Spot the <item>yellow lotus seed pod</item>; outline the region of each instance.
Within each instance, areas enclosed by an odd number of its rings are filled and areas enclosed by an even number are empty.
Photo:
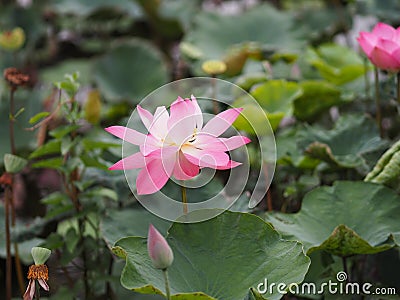
[[[15,51],[19,49],[24,45],[25,41],[25,34],[22,28],[16,27],[18,28],[15,28],[11,31],[3,31],[0,35],[0,47],[6,50],[11,51]]]
[[[225,62],[218,60],[208,60],[203,63],[202,66],[203,71],[208,74],[213,76],[217,75],[222,74],[226,71],[227,67],[225,63]]]

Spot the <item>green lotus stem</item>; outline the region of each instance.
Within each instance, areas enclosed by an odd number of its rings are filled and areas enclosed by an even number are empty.
[[[183,183],[181,186],[182,201],[183,205],[183,213],[186,215],[188,212],[188,206],[187,197],[186,188]]]
[[[364,65],[364,73],[365,89],[365,93],[367,98],[371,97],[370,96],[370,82],[368,76],[368,69],[369,71],[368,65],[368,61],[366,57],[365,56],[363,61]]]
[[[397,78],[397,102],[400,103],[400,72],[398,72],[396,76]]]
[[[167,300],[171,300],[170,289],[169,282],[168,273],[167,269],[164,269],[162,270],[163,272],[165,282],[166,298]]]
[[[382,120],[381,111],[380,99],[379,86],[379,72],[377,68],[375,66],[374,70],[375,76],[375,93],[376,111],[376,121],[379,128],[380,136],[383,137],[383,132],[382,123],[381,118]]]
[[[213,110],[213,111],[216,116],[219,112],[219,107],[218,103],[216,99],[216,85],[217,81],[216,79],[216,75],[213,75],[211,81],[212,79],[212,92]]]
[[[10,108],[9,129],[9,134],[11,150],[11,152],[14,156],[16,153],[15,139],[14,132],[14,120],[15,122],[14,115],[14,94],[15,90],[14,88],[10,88]]]

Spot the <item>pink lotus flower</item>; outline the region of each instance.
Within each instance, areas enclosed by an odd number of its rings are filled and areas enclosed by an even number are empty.
[[[373,28],[372,32],[360,32],[360,35],[357,39],[364,52],[373,64],[380,69],[396,72],[400,71],[400,27],[396,29],[389,25],[383,23],[379,23]]]
[[[150,224],[148,232],[148,236],[147,245],[149,255],[155,268],[164,270],[168,268],[172,263],[174,258],[173,253],[165,238],[158,232],[152,224]]]
[[[172,175],[178,180],[186,180],[194,177],[199,174],[201,168],[205,167],[222,170],[233,168],[241,164],[231,160],[226,152],[242,146],[250,142],[249,138],[242,136],[235,136],[228,138],[218,137],[227,130],[239,115],[242,109],[238,108],[229,109],[215,116],[203,126],[203,115],[195,97],[193,95],[190,100],[179,97],[172,103],[169,114],[164,106],[157,107],[154,116],[148,111],[138,105],[137,107],[140,118],[149,132],[147,135],[132,129],[120,126],[112,126],[104,129],[110,133],[130,143],[140,146],[140,151],[129,156],[119,161],[110,168],[110,170],[117,170],[141,168],[136,183],[138,194],[151,194],[160,190]]]

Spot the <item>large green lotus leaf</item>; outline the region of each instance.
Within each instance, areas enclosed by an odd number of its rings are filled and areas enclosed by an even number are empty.
[[[235,101],[232,106],[243,108],[242,112],[235,121],[233,125],[236,129],[245,131],[253,135],[265,135],[269,133],[268,127],[266,125],[267,118],[270,121],[274,121],[273,118],[269,119],[267,112],[260,107],[252,103],[247,103],[245,104],[241,101]],[[279,118],[279,122],[275,121],[273,125],[272,123],[270,127],[274,128],[272,125],[276,128],[279,124],[280,120]]]
[[[233,125],[236,129],[245,131],[252,135],[262,136],[270,134],[270,129],[268,125],[269,120],[272,129],[274,130],[278,127],[281,120],[284,116],[284,112],[273,112],[269,113],[266,109],[257,104],[251,96],[247,95],[247,96],[240,97],[234,101],[232,105],[235,107],[241,108],[243,109],[241,113],[235,121]]]
[[[249,292],[247,296],[244,300],[265,300],[261,294],[256,290],[258,289],[252,288],[249,291]]]
[[[343,31],[344,28],[352,28],[352,23],[353,19],[351,9],[343,9],[336,6],[336,3],[329,2],[299,1],[289,1],[285,3],[289,9],[296,12],[295,19],[296,24],[303,34],[303,38],[310,42],[310,44],[319,44],[324,41],[333,39],[334,36]]]
[[[336,106],[344,103],[345,102],[341,97],[341,93],[339,89],[333,85],[327,82],[323,81],[318,81],[304,81],[299,84],[303,91],[303,94],[295,99],[293,103],[294,107],[294,115],[299,119],[305,121],[314,121],[320,117],[321,113],[326,111],[333,106]]]
[[[101,220],[100,229],[103,237],[109,245],[113,245],[118,240],[126,236],[134,236],[147,237],[149,224],[153,224],[162,234],[166,235],[167,230],[170,226],[171,222],[166,221],[152,214],[140,206],[137,208],[126,208],[122,210],[113,210],[107,213],[107,215]]]
[[[332,165],[347,168],[358,168],[362,172],[368,171],[368,166],[365,155],[383,148],[387,143],[380,138],[378,130],[374,121],[361,115],[345,115],[338,119],[333,129],[329,130],[320,129],[315,127],[307,126],[305,131],[300,132],[300,143],[303,149],[307,148],[306,153],[311,157],[325,161]]]
[[[365,181],[370,182],[378,183],[396,187],[398,186],[398,182],[400,175],[400,141],[397,141],[390,149],[386,151],[378,161],[372,171],[367,174]]]
[[[339,85],[347,83],[356,79],[363,75],[365,72],[364,64],[360,56],[349,48],[335,44],[325,44],[315,49],[308,49],[306,56],[306,60],[313,66],[318,69],[321,76],[328,81],[334,84]]]
[[[141,7],[145,14],[147,19],[146,21],[150,23],[153,31],[157,32],[157,36],[162,36],[168,39],[179,39],[182,35],[182,28],[184,25],[188,26],[187,22],[191,21],[191,17],[196,13],[199,8],[199,4],[198,1],[167,0],[163,1],[155,0],[135,0]]]
[[[337,273],[343,271],[343,260],[339,257],[331,254],[325,251],[315,251],[311,253],[310,252],[309,256],[311,260],[311,264],[307,274],[306,275],[304,281],[306,283],[314,283],[316,287],[321,287],[324,282],[328,282],[330,280],[335,282],[336,280]],[[303,290],[299,289],[297,296],[301,296],[307,299],[315,299],[317,300],[322,299],[321,296],[326,297],[326,294],[330,294],[328,290],[326,290],[321,294],[314,292],[313,293],[312,289],[307,290],[306,288]],[[350,265],[353,261],[353,259],[348,259],[347,263]]]
[[[292,112],[292,104],[293,100],[300,96],[302,93],[301,87],[297,83],[293,82],[288,82],[285,80],[271,80],[263,84],[256,86],[251,92],[251,94],[266,111],[272,113],[278,112],[282,112],[286,115],[290,115]]]
[[[278,128],[282,120],[285,116],[286,115],[282,112],[280,112],[270,113],[266,112],[266,113],[268,120],[270,123],[272,130],[276,131]]]
[[[133,40],[128,43],[117,46],[94,63],[94,79],[102,93],[109,100],[117,102],[127,100],[135,104],[139,103],[146,95],[167,82],[168,76],[166,66],[159,52],[152,46],[146,42],[139,40]]]
[[[243,74],[236,79],[235,84],[239,86],[241,88],[247,91],[248,91],[254,86],[257,84],[263,83],[267,81],[268,80],[268,76],[260,70],[255,69],[257,70],[251,70],[250,72],[246,72],[246,70],[244,70],[244,74]]]
[[[271,127],[275,130],[278,126],[283,117],[287,116],[291,116],[292,112],[292,101],[302,94],[302,90],[298,84],[294,82],[288,82],[285,80],[271,80],[263,84],[257,86],[251,91],[251,95],[256,99],[263,109],[267,112],[267,116],[271,124]]]
[[[181,25],[184,30],[189,30],[192,24],[193,16],[199,11],[201,2],[199,1],[174,0],[166,0],[161,2],[159,8],[159,13],[162,18],[167,19],[173,20],[174,19],[178,19]]]
[[[272,213],[266,213],[266,220],[272,223],[277,230],[282,233],[284,238],[300,241],[304,244],[305,250],[309,253],[319,249],[344,257],[359,254],[372,254],[386,250],[394,246],[392,239],[393,234],[398,235],[400,231],[400,225],[398,218],[400,211],[400,197],[392,190],[381,185],[359,181],[337,181],[330,187],[326,186],[317,188],[306,194],[300,211],[294,214]]]
[[[284,241],[274,229],[255,215],[227,211],[213,219],[201,223],[187,224],[174,223],[169,232],[167,239],[174,253],[174,262],[169,269],[169,274],[172,294],[203,292],[210,297],[205,299],[217,299],[221,300],[244,299],[248,294],[250,288],[255,287],[266,278],[271,282],[293,283],[302,281],[310,263],[309,258],[303,254],[302,245],[296,242]],[[138,237],[128,237],[120,240],[115,244],[114,251],[118,255],[126,258],[126,265],[121,276],[121,283],[125,288],[144,293],[164,293],[164,284],[161,270],[154,269],[147,253],[146,240]],[[266,294],[267,299],[281,299],[281,294]]]
[[[293,28],[293,19],[290,14],[277,10],[271,6],[266,4],[257,6],[239,15],[235,16],[222,15],[214,12],[201,12],[195,17],[193,29],[188,32],[184,40],[185,50],[190,44],[190,49],[196,49],[195,53],[199,53],[202,60],[213,59],[225,59],[231,53],[233,49],[250,42],[254,42],[264,48],[272,49],[298,49],[304,42],[298,38],[298,34]],[[185,54],[190,55],[193,51]]]
[[[65,14],[72,14],[80,16],[88,15],[100,9],[112,9],[127,13],[133,17],[138,17],[142,15],[142,11],[139,5],[135,1],[127,0],[98,0],[94,1],[90,0],[56,0],[51,3],[53,7],[58,13]]]
[[[69,60],[65,60],[61,62],[61,63],[51,67],[43,69],[40,74],[41,79],[48,84],[52,84],[56,82],[65,80],[65,74],[72,74],[79,71],[79,82],[82,84],[89,84],[92,78],[91,67],[93,61],[88,59],[83,60],[81,59],[71,59]]]
[[[303,169],[314,169],[320,162],[320,160],[309,156],[304,154],[304,149],[300,147],[299,142],[304,134],[303,132],[305,129],[301,127],[292,127],[290,128],[286,128],[280,131],[276,135],[277,162],[277,164],[282,165],[291,165]]]

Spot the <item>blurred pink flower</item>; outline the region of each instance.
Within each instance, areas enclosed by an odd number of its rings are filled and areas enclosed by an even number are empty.
[[[157,192],[167,183],[168,179],[172,176],[179,180],[186,180],[194,177],[199,174],[200,169],[205,167],[222,170],[233,168],[241,164],[231,160],[226,152],[240,147],[250,142],[249,138],[242,136],[233,136],[229,138],[219,138],[219,136],[227,130],[236,119],[243,109],[237,108],[229,109],[218,114],[203,126],[203,115],[195,97],[193,96],[189,99],[179,98],[171,104],[170,114],[164,106],[157,107],[154,116],[148,111],[138,105],[137,107],[140,118],[148,131],[147,135],[126,127],[118,126],[112,126],[104,129],[110,133],[132,144],[140,146],[140,151],[129,156],[119,161],[110,168],[110,170],[117,170],[141,168],[136,183],[138,194],[151,194]]]
[[[158,232],[152,224],[150,224],[148,232],[148,236],[147,245],[149,255],[155,268],[164,270],[168,268],[172,263],[174,258],[173,253],[165,238]]]
[[[367,56],[374,65],[379,68],[387,71],[398,72],[400,69],[400,27],[396,29],[389,25],[383,23],[379,23],[373,28],[372,32],[361,32],[357,39],[360,45]]]

